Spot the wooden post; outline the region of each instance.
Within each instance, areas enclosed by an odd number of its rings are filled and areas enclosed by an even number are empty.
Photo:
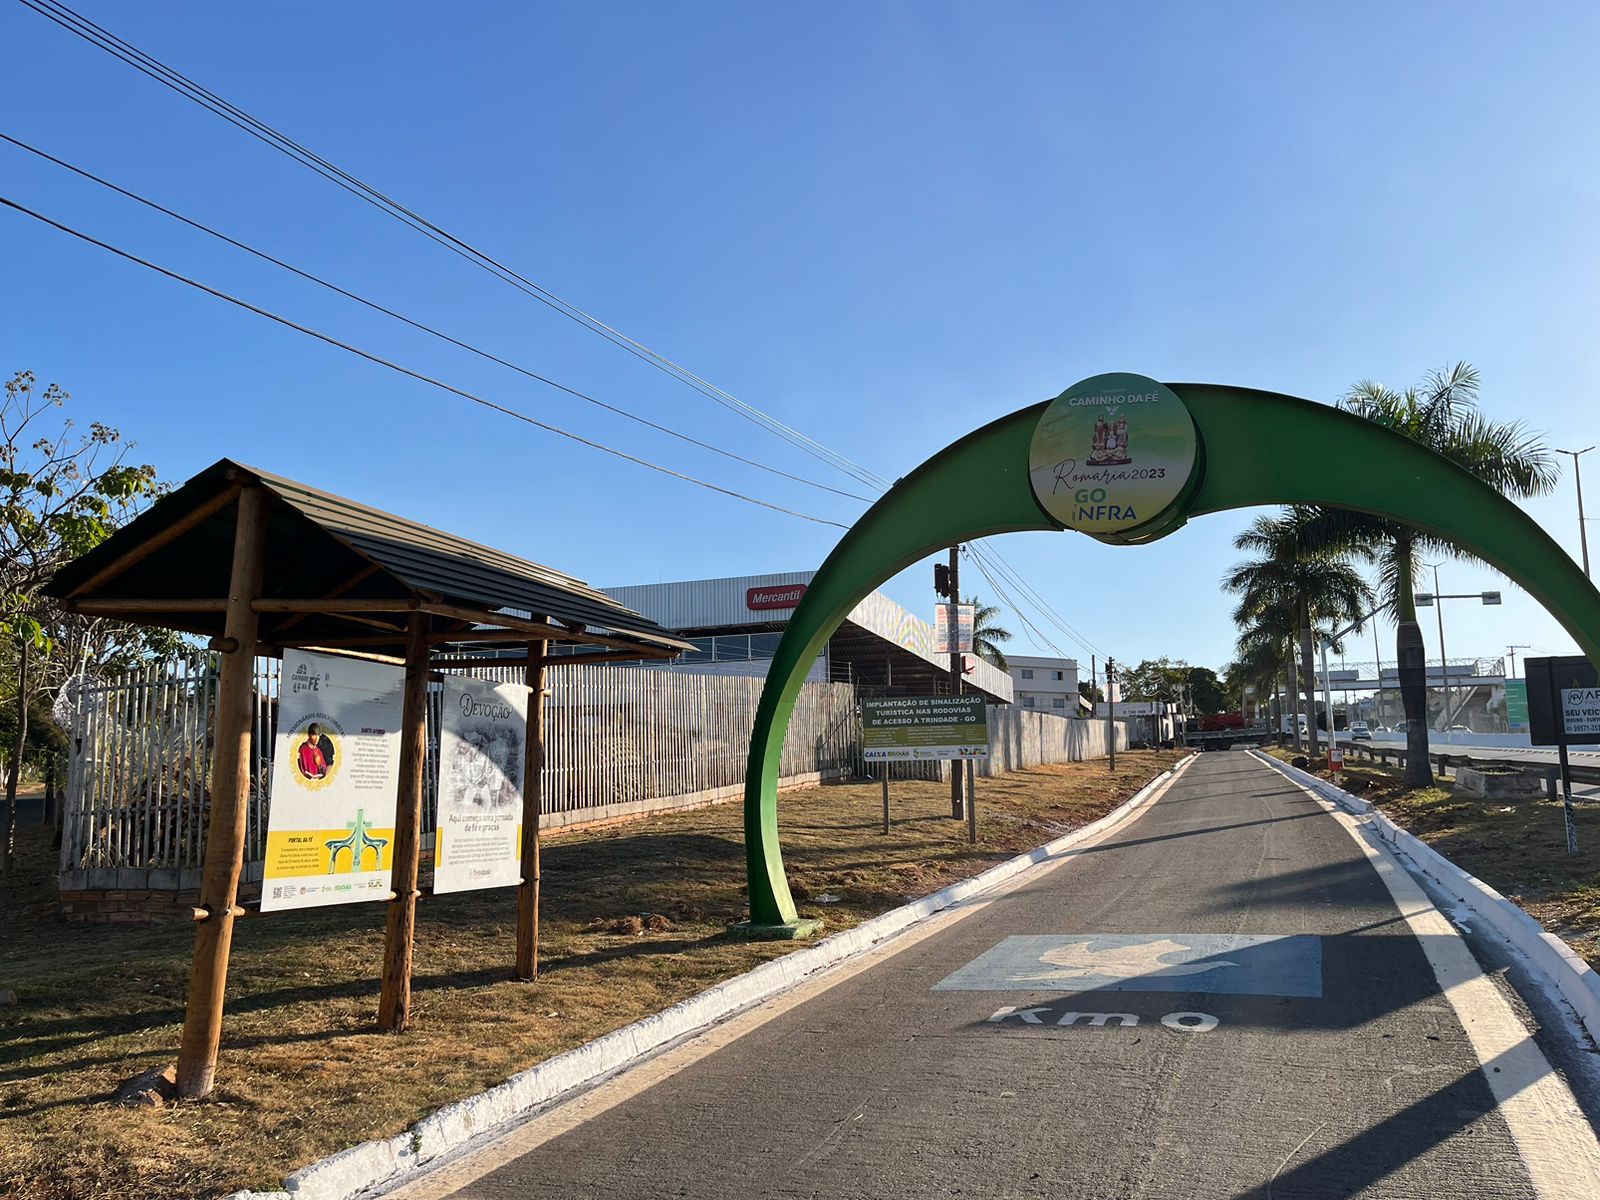
[[[185,1098],[201,1098],[212,1090],[221,1035],[224,998],[245,838],[249,797],[254,676],[258,621],[250,605],[260,590],[263,570],[265,531],[264,495],[260,486],[248,486],[239,492],[225,629],[237,648],[223,655],[217,694],[210,812],[199,903],[212,917],[198,924],[177,1071],[177,1090]]]
[[[393,895],[389,905],[379,1011],[379,1027],[389,1032],[403,1032],[409,1021],[421,831],[421,808],[424,785],[429,649],[426,637],[428,617],[415,610],[408,617],[408,628],[395,835],[391,874]]]
[[[882,832],[886,835],[890,833],[889,762],[884,762],[882,766]]]
[[[548,641],[529,642],[525,681],[529,691],[523,781],[522,852],[522,878],[518,891],[515,979],[532,982],[538,974],[540,883],[540,826],[543,809],[543,787],[546,667],[544,660],[548,652]]]
[[[966,780],[966,803],[969,838],[969,843],[976,844],[977,840],[977,821],[974,789],[975,773],[975,760],[967,759],[965,764]]]

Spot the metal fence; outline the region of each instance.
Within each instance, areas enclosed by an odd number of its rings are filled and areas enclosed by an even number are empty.
[[[110,868],[189,872],[201,864],[208,806],[217,682],[217,660],[205,653],[179,660],[145,665],[117,677],[73,685],[67,696],[73,715],[62,846],[62,870],[73,873]],[[549,825],[560,825],[724,798],[742,789],[750,736],[763,679],[575,664],[552,667],[547,673],[545,808]],[[791,783],[853,772],[861,761],[855,691],[847,684],[817,682],[804,685],[785,741],[780,774]],[[251,865],[263,858],[280,672],[278,660],[257,659],[245,860]],[[436,808],[441,688],[434,684],[428,710],[424,835],[432,835]],[[521,682],[521,668],[475,669],[474,674],[504,682]]]

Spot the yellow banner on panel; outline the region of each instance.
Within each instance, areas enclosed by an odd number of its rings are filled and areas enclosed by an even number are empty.
[[[270,879],[316,875],[347,874],[391,869],[394,829],[365,827],[356,837],[350,829],[304,830],[282,830],[269,832],[265,856],[264,877]]]

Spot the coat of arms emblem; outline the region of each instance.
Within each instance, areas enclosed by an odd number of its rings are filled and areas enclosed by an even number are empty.
[[[1128,451],[1129,437],[1127,419],[1119,415],[1119,409],[1113,407],[1107,415],[1097,415],[1093,432],[1093,450],[1086,463],[1093,466],[1124,465],[1132,461]]]

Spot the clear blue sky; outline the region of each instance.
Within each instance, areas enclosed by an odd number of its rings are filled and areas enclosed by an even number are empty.
[[[1596,315],[1600,9],[1580,4],[1108,5],[999,4],[587,5],[359,3],[244,6],[83,1],[80,11],[615,326],[892,479],[974,426],[1105,370],[1251,385],[1329,401],[1363,376],[1400,386],[1458,358],[1479,366],[1491,415],[1522,418],[1568,448],[1600,441]],[[80,416],[117,424],[174,481],[229,455],[538,559],[604,585],[814,567],[839,532],[734,502],[583,449],[343,355],[1,212],[0,365],[65,385]],[[16,3],[0,0],[0,44],[8,48],[4,130],[535,369],[756,458],[849,486],[812,460],[448,254]],[[0,145],[0,192],[173,267],[540,417],[791,507],[847,522],[862,508],[685,447],[414,334]],[[1000,549],[1092,643],[1128,661],[1165,654],[1220,667],[1234,636],[1217,582],[1248,513],[1209,517],[1153,547],[1114,550],[1077,535],[1013,535]],[[1445,591],[1505,587],[1503,609],[1450,608],[1451,655],[1499,653],[1509,641],[1568,651],[1572,642],[1530,599],[1489,572],[1452,564],[1440,572]],[[1576,556],[1577,524],[1570,480],[1528,509]],[[932,601],[922,566],[887,589],[918,612]],[[1045,652],[1010,615],[1018,650]],[[1589,476],[1600,514],[1600,451]]]

